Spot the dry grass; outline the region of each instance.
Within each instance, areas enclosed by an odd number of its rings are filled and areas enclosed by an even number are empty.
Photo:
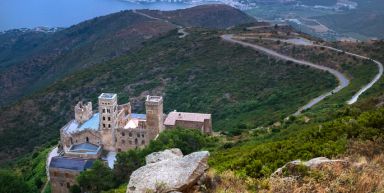
[[[383,144],[381,140],[373,142],[371,141],[357,142],[351,142],[348,153],[344,155],[349,164],[347,165],[335,164],[325,165],[317,169],[311,171],[306,176],[288,177],[272,177],[268,179],[269,183],[269,188],[260,191],[263,192],[285,193],[289,192],[298,193],[314,192],[319,193],[334,192],[353,193],[384,192],[384,154],[382,150],[384,148]]]

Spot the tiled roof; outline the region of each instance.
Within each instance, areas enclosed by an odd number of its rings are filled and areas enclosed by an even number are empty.
[[[57,157],[53,157],[50,163],[50,168],[56,168],[72,170],[77,171],[83,171],[89,168],[93,165],[94,161],[94,160],[78,158],[70,157],[65,157],[55,156]]]
[[[175,125],[176,120],[187,121],[200,122],[204,122],[205,119],[211,119],[211,114],[193,113],[184,112],[180,112],[172,111],[174,112],[170,112],[166,118],[165,122],[164,120],[164,125]]]
[[[65,133],[76,133],[84,130],[87,129],[95,130],[95,131],[99,129],[99,113],[95,113],[91,118],[82,124],[81,125],[75,120],[70,121],[67,125],[65,125],[63,129]]]
[[[131,118],[142,119],[146,119],[146,114],[143,114],[131,113]]]

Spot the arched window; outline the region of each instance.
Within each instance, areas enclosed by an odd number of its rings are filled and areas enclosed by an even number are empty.
[[[86,138],[86,142],[88,143],[89,142],[89,138],[87,136]]]

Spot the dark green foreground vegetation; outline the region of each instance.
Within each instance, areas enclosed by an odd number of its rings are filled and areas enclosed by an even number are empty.
[[[220,173],[227,170],[233,171],[241,177],[261,178],[267,177],[275,170],[290,161],[298,159],[307,160],[316,157],[324,156],[329,158],[341,156],[348,150],[348,145],[351,141],[364,143],[369,141],[381,144],[384,137],[384,108],[373,108],[367,111],[357,107],[347,107],[337,111],[335,116],[328,121],[316,123],[311,122],[305,123],[301,117],[289,119],[280,127],[273,127],[269,130],[261,129],[248,132],[244,135],[243,140],[224,143],[217,138],[205,136],[196,131],[180,129],[163,132],[156,141],[152,141],[149,146],[143,149],[132,150],[118,154],[115,169],[111,170],[105,166],[97,164],[91,169],[81,175],[78,179],[80,186],[72,188],[74,192],[79,190],[91,192],[99,192],[124,185],[129,179],[130,174],[135,170],[145,164],[145,156],[152,152],[175,147],[179,148],[186,154],[203,149],[209,150],[212,154],[208,164]],[[29,187],[30,192],[36,192],[45,181],[38,182],[45,179],[44,172],[45,159],[41,158],[50,149],[46,149],[27,162],[22,161],[12,167],[25,169],[17,173],[6,171],[0,172],[0,179],[8,178],[8,181],[1,181],[0,187],[4,187],[11,182],[23,184],[21,186],[15,186],[15,188]],[[29,172],[37,170],[42,172]],[[383,152],[377,150],[378,154]]]

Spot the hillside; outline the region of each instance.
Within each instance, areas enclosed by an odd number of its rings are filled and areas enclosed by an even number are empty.
[[[14,102],[21,97],[31,93],[78,70],[98,64],[120,56],[128,54],[141,47],[143,42],[163,35],[177,26],[162,20],[152,19],[132,11],[123,11],[118,13],[96,18],[79,24],[55,33],[29,32],[24,33],[16,30],[10,31],[4,34],[0,34],[0,40],[4,40],[0,45],[0,68],[1,72],[0,77],[0,106],[7,104],[9,102]],[[181,24],[192,27],[225,28],[231,26],[254,21],[251,17],[233,8],[223,5],[208,5],[189,9],[179,10],[173,18],[175,22],[184,20],[189,21]],[[172,15],[176,12],[158,12],[161,14],[170,14]],[[194,18],[197,14],[206,19],[201,19]],[[221,21],[216,25],[211,24],[218,22],[219,14],[220,14]],[[209,15],[214,12],[213,16]]]
[[[215,4],[211,5],[204,5],[193,7],[188,9],[171,11],[166,12],[151,10],[142,10],[142,12],[154,17],[164,19],[176,24],[187,27],[198,27],[220,29],[225,29],[231,27],[238,26],[239,24],[252,23],[257,21],[255,19],[232,7],[221,4]]]
[[[294,112],[307,101],[332,87],[336,84],[335,80],[331,75],[304,67],[293,65],[288,65],[284,62],[275,60],[249,49],[223,42],[216,31],[193,29],[187,37],[180,39],[175,31],[161,38],[149,42],[140,50],[127,56],[123,56],[109,62],[80,71],[57,82],[46,89],[20,101],[14,106],[1,109],[9,113],[0,114],[0,137],[1,159],[5,160],[20,155],[45,142],[57,139],[60,127],[64,125],[73,115],[72,107],[78,100],[92,100],[95,105],[96,99],[100,92],[115,92],[119,94],[120,103],[131,101],[135,111],[142,111],[142,103],[147,93],[163,95],[165,99],[165,113],[175,109],[182,111],[208,112],[213,113],[214,129],[224,131],[231,135],[238,134],[242,131],[275,121]]]
[[[345,192],[356,193],[384,191],[384,90],[384,78],[380,79],[351,106],[345,102],[371,80],[378,70],[369,58],[362,59],[355,55],[351,57],[346,51],[366,56],[379,61],[384,61],[384,41],[357,42],[325,42],[296,31],[286,26],[264,26],[265,22],[253,28],[243,24],[253,20],[244,14],[226,6],[210,5],[180,11],[164,12],[144,10],[122,12],[88,21],[57,33],[15,32],[1,35],[5,43],[0,55],[5,58],[3,68],[4,72],[17,65],[14,61],[31,57],[50,46],[69,46],[63,61],[87,61],[95,52],[99,62],[75,67],[61,73],[65,65],[44,69],[55,77],[35,91],[21,98],[11,105],[0,107],[0,143],[0,187],[7,192],[51,192],[45,172],[45,159],[51,148],[57,144],[60,128],[74,116],[73,107],[79,100],[91,101],[97,109],[97,96],[104,91],[118,93],[118,103],[131,102],[133,111],[142,113],[146,95],[162,95],[164,99],[164,114],[173,110],[212,113],[213,127],[216,132],[214,136],[205,135],[197,130],[178,128],[164,131],[146,147],[119,152],[113,170],[102,164],[82,173],[83,179],[77,178],[79,191],[96,192],[126,192],[127,183],[132,172],[145,164],[145,156],[153,152],[175,147],[179,148],[185,154],[200,150],[209,150],[210,156],[208,160],[210,168],[199,182],[200,192]],[[322,101],[297,116],[291,115],[312,99],[329,92],[337,86],[338,82],[333,75],[312,66],[325,66],[339,71],[351,81],[343,90],[331,94]],[[263,50],[241,46],[224,38],[225,34],[234,34],[233,39],[271,50],[293,58],[278,57]],[[337,164],[325,164],[319,167],[307,167],[303,161],[324,157],[336,160]],[[102,26],[118,29],[127,21],[134,23],[124,28],[121,36]],[[317,63],[313,65],[304,65],[291,58]],[[228,20],[216,22],[220,15],[225,15]],[[288,165],[293,160],[300,160],[296,166]],[[335,52],[325,46],[345,50]],[[186,36],[180,36],[180,25]],[[40,47],[39,40],[45,40],[44,46]],[[70,38],[60,39],[68,34],[72,34]],[[116,15],[123,18],[114,22]],[[162,32],[157,31],[159,26],[164,27]],[[302,46],[310,41],[312,46]],[[280,174],[273,173],[281,167]],[[107,55],[117,50],[118,54]],[[199,11],[203,18],[194,13]],[[138,38],[137,42],[129,38]],[[11,54],[20,54],[16,58]]]
[[[384,2],[380,0],[373,0],[369,1],[363,0],[356,0],[359,6],[354,10],[348,11],[344,13],[327,15],[317,17],[313,17],[318,20],[322,23],[334,30],[340,33],[348,35],[352,37],[359,37],[363,35],[364,39],[369,38],[377,38],[381,39],[384,38],[383,33],[384,27],[384,23],[382,22],[384,18],[383,7],[384,9]]]

